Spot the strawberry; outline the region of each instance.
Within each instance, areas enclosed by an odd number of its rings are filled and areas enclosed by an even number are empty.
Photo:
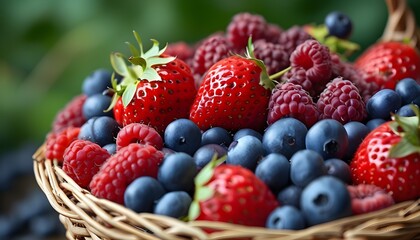
[[[190,111],[190,119],[198,125],[202,130],[206,130],[212,127],[221,127],[233,131],[244,128],[251,128],[255,130],[263,130],[266,126],[266,121],[268,110],[268,106],[271,90],[274,86],[273,82],[269,77],[263,62],[255,58],[251,42],[249,42],[246,57],[235,55],[230,56],[215,63],[205,74]]]
[[[127,59],[131,64],[130,66],[126,65],[125,59],[121,53],[115,53],[111,54],[111,63],[116,73],[124,77],[119,85],[113,76],[112,84],[115,93],[111,105],[108,110],[113,108],[115,119],[121,126],[125,126],[131,123],[137,122],[152,126],[161,134],[168,124],[172,121],[179,118],[187,118],[189,114],[189,110],[196,93],[193,76],[189,67],[184,61],[163,54],[166,47],[159,51],[159,44],[155,39],[151,49],[144,53],[141,40],[138,34],[134,31],[134,35],[138,43],[140,50],[138,50],[133,45],[129,44],[132,56]]]
[[[408,77],[416,79],[420,84],[420,56],[416,49],[407,44],[399,42],[380,42],[373,45],[369,48],[360,56],[354,61],[354,67],[360,72],[362,76],[356,83],[360,89],[365,100],[381,89],[387,88],[390,89],[395,89],[396,83],[401,80]]]
[[[366,136],[358,148],[350,165],[354,185],[355,184],[373,184],[385,190],[391,194],[395,202],[416,199],[420,197],[420,120],[420,113],[419,108],[413,105],[413,109],[416,113],[416,116],[410,117],[393,116],[393,120],[384,123],[373,130]]]
[[[238,165],[219,164],[224,161],[224,157],[218,160],[215,158],[202,169],[195,179],[196,189],[193,203],[190,207],[189,216],[189,220],[202,220],[226,222],[251,226],[264,226],[269,215],[278,205],[276,198],[265,184],[249,170]]]

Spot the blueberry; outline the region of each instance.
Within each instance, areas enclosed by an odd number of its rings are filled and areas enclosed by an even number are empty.
[[[109,143],[102,147],[103,148],[111,155],[115,154],[116,152],[116,143]]]
[[[168,125],[164,132],[164,140],[166,147],[178,152],[183,152],[187,153],[192,156],[195,152],[201,145],[201,138],[202,136],[201,131],[195,123],[188,119],[177,119]]]
[[[109,70],[103,69],[99,69],[97,70],[96,70],[87,77],[85,79],[83,82],[82,87],[82,91],[85,95],[90,96],[100,93],[104,92],[107,88],[111,88],[112,87],[111,82],[111,78],[112,74]]]
[[[164,195],[157,203],[154,209],[155,214],[168,216],[179,219],[188,215],[189,208],[191,204],[192,200],[190,196],[187,192],[181,191],[172,191],[174,192],[169,192]]]
[[[47,213],[36,217],[31,219],[29,223],[29,228],[30,232],[36,236],[41,237],[45,237],[52,236],[57,233],[59,232],[59,230],[62,226],[61,222],[59,220],[58,216],[59,215],[54,212],[50,212],[52,213]]]
[[[253,129],[247,128],[243,128],[245,129],[241,129],[236,132],[233,137],[233,141],[235,141],[244,136],[249,135],[253,136],[257,138],[258,138],[261,142],[263,137],[262,134]]]
[[[201,144],[203,145],[210,144],[218,144],[223,146],[228,147],[232,141],[232,137],[229,132],[225,129],[220,127],[213,127],[203,132],[202,136],[202,140]]]
[[[370,131],[371,131],[380,125],[386,122],[386,120],[379,118],[375,118],[377,119],[372,119],[367,122],[366,125],[369,130]]]
[[[279,201],[280,205],[289,205],[293,206],[297,208],[300,208],[300,201],[302,190],[302,188],[295,185],[289,185],[289,186],[281,190],[277,195],[277,200]]]
[[[290,164],[287,158],[281,154],[275,153],[271,153],[263,158],[259,163],[255,171],[255,175],[260,179],[270,188],[272,192],[276,193],[282,189],[282,188],[286,187],[289,181]]]
[[[266,224],[266,227],[272,229],[286,229],[297,230],[304,229],[306,226],[305,219],[301,211],[295,207],[286,205],[286,206],[277,207],[277,208],[272,211],[268,217]]]
[[[16,234],[16,232],[20,229],[22,225],[16,218],[12,217],[5,216],[1,215],[0,218],[0,239],[12,239],[12,236]]]
[[[324,161],[321,155],[315,151],[307,149],[305,149],[297,152],[291,157],[290,162],[290,176],[292,183],[300,187],[304,187],[308,184],[313,180],[321,176],[326,174],[327,172],[326,168],[324,164]]]
[[[300,121],[294,118],[282,118],[274,123],[268,127],[263,135],[263,139],[262,141],[265,152],[265,154],[274,153],[279,153],[284,155],[288,159],[296,152],[300,150],[305,148],[305,137],[308,131],[305,125]]]
[[[419,83],[415,80],[411,78],[406,78],[399,81],[396,85],[395,90],[400,96],[402,105],[413,103],[414,100],[419,96],[420,96],[420,87]]]
[[[343,158],[347,151],[348,145],[348,138],[347,133],[343,125],[339,122],[333,119],[323,119],[314,124],[307,132],[305,141],[307,149],[313,150],[319,153],[324,159],[333,158]]]
[[[371,119],[380,118],[385,120],[389,120],[391,116],[391,113],[395,113],[401,106],[402,101],[400,95],[396,91],[389,89],[382,89],[376,93],[367,101],[366,108],[368,115]]]
[[[181,152],[177,152],[166,156],[165,157],[158,171],[158,179],[159,181],[167,191],[183,191],[192,192],[194,189],[194,179],[197,173],[197,168],[194,159],[189,155],[185,153]]]
[[[327,174],[335,177],[341,180],[345,183],[350,184],[351,182],[351,174],[349,165],[347,163],[340,159],[332,158],[333,159],[328,159],[324,161],[327,170]]]
[[[83,105],[82,109],[83,111],[83,115],[85,119],[89,119],[94,117],[105,116],[113,117],[113,111],[104,111],[110,106],[112,99],[110,96],[105,95],[98,93],[100,94],[95,94],[87,98]]]
[[[154,178],[148,176],[144,176],[136,179],[131,183],[127,187],[124,193],[124,203],[126,207],[134,211],[139,213],[144,212],[148,212],[152,213],[156,202],[159,199],[166,193],[161,183]]]
[[[344,123],[344,127],[347,133],[348,137],[348,146],[347,151],[343,159],[348,161],[349,162],[352,158],[357,149],[362,141],[365,137],[370,131],[368,127],[364,124],[360,122],[354,121],[352,121],[345,124]]]
[[[95,117],[88,120],[81,128],[78,137],[80,139],[88,140],[102,146],[115,142],[115,139],[119,130],[119,126],[117,122],[113,118],[106,116],[102,116],[100,117]]]
[[[264,150],[261,141],[257,138],[253,136],[249,135],[238,139],[237,141],[233,141],[229,147],[227,157],[226,164],[239,165],[248,169],[254,171],[256,167],[258,162],[263,156]]]
[[[407,117],[415,116],[415,113],[412,108],[412,104],[409,104],[402,106],[397,112],[396,114],[400,116]]]
[[[217,144],[206,144],[199,148],[195,153],[193,157],[197,167],[197,169],[201,169],[210,162],[215,154],[217,155],[217,158],[219,158],[226,155],[227,153],[227,148]]]
[[[332,176],[323,176],[316,179],[303,189],[300,206],[308,225],[310,226],[331,221],[352,215],[351,200],[350,195],[345,184],[340,180]]]
[[[51,206],[48,201],[44,193],[40,190],[35,190],[31,192],[21,200],[16,203],[11,210],[12,215],[22,224],[28,223],[30,219],[37,217],[50,211],[51,210]]]
[[[329,34],[335,36],[339,38],[346,39],[351,35],[352,29],[352,22],[350,18],[345,14],[341,12],[335,11],[330,13],[326,16],[326,17],[324,22],[328,30]]]

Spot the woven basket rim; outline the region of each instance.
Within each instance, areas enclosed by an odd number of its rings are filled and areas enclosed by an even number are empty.
[[[375,237],[375,239],[411,239],[415,236],[420,236],[420,200],[403,202],[379,211],[345,218],[299,230],[276,230],[259,227],[251,227],[220,222],[198,221],[184,222],[174,218],[147,213],[137,213],[119,204],[103,199],[98,199],[85,189],[78,186],[70,177],[66,175],[57,162],[45,158],[45,145],[42,145],[33,156],[35,177],[39,186],[46,196],[51,205],[60,215],[60,220],[67,230],[66,235],[68,239],[78,239],[82,237],[96,239],[230,239],[237,238],[268,239],[318,239],[341,238],[351,239]],[[209,234],[208,229],[214,231]]]

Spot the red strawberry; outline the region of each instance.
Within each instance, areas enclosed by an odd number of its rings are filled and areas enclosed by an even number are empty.
[[[190,112],[190,119],[198,125],[203,130],[218,126],[232,131],[244,128],[251,128],[255,130],[263,130],[266,126],[267,111],[271,90],[274,86],[274,84],[269,77],[263,62],[255,58],[253,54],[253,46],[249,43],[247,57],[244,57],[236,55],[230,56],[219,61],[212,66],[203,77],[203,79]]]
[[[250,226],[265,226],[266,220],[269,215],[278,205],[276,198],[266,185],[249,170],[238,165],[229,165],[225,164],[216,166],[221,160],[213,160],[203,168],[195,180],[196,186],[196,190],[193,203],[190,208],[189,220],[202,220],[226,222]]]
[[[46,140],[45,155],[47,159],[56,160],[60,162],[64,161],[63,160],[63,157],[65,150],[73,141],[77,139],[80,131],[80,127],[68,127],[63,130],[57,133],[55,132],[48,134]]]
[[[394,120],[384,123],[370,132],[363,140],[355,154],[350,166],[354,184],[373,184],[384,189],[391,194],[395,202],[416,199],[420,197],[420,134],[419,130],[420,123],[419,119],[420,115],[419,109],[412,106],[418,116],[410,117],[402,117],[395,115]]]
[[[416,79],[420,82],[420,56],[416,50],[407,44],[396,42],[380,42],[367,49],[354,63],[355,68],[359,70],[363,77],[355,82],[361,90],[363,96],[365,100],[381,89],[387,88],[390,89],[395,89],[396,83],[401,80],[408,77]]]
[[[163,160],[164,154],[150,145],[144,145],[136,143],[132,143],[126,147],[121,149],[115,154],[110,157],[103,165],[99,171],[92,179],[89,186],[93,195],[100,198],[104,198],[121,204],[124,202],[124,193],[127,186],[138,177],[145,176],[157,177],[158,167]]]
[[[108,152],[97,144],[87,140],[81,140],[79,139],[72,142],[66,149],[64,153],[63,170],[66,174],[72,178],[80,187],[87,188],[92,178],[99,170],[102,165],[110,156]]]
[[[111,63],[116,73],[123,76],[122,82],[117,86],[116,80],[112,80],[115,93],[110,109],[113,107],[115,119],[120,125],[124,126],[134,122],[144,123],[153,127],[161,134],[168,124],[175,119],[188,117],[190,107],[195,96],[196,90],[193,76],[189,67],[185,62],[174,57],[163,55],[165,49],[159,50],[158,42],[153,39],[153,47],[148,51],[143,53],[140,37],[135,32],[134,34],[140,46],[140,52],[132,45],[129,46],[133,56],[128,59],[133,65],[127,66],[121,53],[113,53],[111,56]]]

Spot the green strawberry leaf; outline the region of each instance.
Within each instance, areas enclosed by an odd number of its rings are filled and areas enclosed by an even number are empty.
[[[158,56],[159,52],[159,42],[157,40],[153,39],[150,40],[153,42],[153,43],[152,47],[145,53],[142,55],[144,58],[148,58],[156,56]]]
[[[175,57],[164,57],[166,58],[158,57],[152,57],[147,60],[148,67],[150,67],[156,65],[163,65],[168,63],[171,62],[177,58]]]
[[[200,186],[204,186],[211,178],[213,176],[214,168],[222,163],[226,160],[226,156],[221,157],[223,158],[217,159],[217,154],[214,154],[211,161],[205,166],[202,168],[195,178],[194,182],[197,187]]]
[[[111,64],[115,72],[122,76],[126,76],[128,74],[127,67],[123,55],[120,53],[116,52],[111,54],[110,57]]]
[[[402,138],[400,142],[398,144],[394,145],[390,148],[389,155],[387,155],[391,158],[400,158],[405,157],[411,154],[416,153],[420,153],[420,146],[413,145],[408,139],[404,138]]]
[[[162,80],[161,77],[155,69],[151,68],[146,68],[143,74],[142,75],[142,79],[149,80],[149,81],[153,81],[155,80],[160,81]]]
[[[188,216],[188,221],[192,221],[196,219],[198,218],[196,217],[198,217],[200,213],[200,209],[199,204],[197,201],[193,201],[190,206]]]
[[[127,107],[129,103],[130,103],[133,98],[135,94],[138,82],[137,83],[133,82],[129,84],[128,84],[125,90],[122,95],[122,100],[124,108],[125,107]]]
[[[195,200],[200,201],[204,201],[210,198],[214,195],[214,191],[210,187],[202,186],[196,190],[195,195],[196,196]]]
[[[146,59],[145,59],[142,57],[137,56],[135,57],[134,58],[133,56],[128,58],[128,61],[135,65],[139,65],[140,66],[144,69],[146,68],[147,64]]]
[[[140,52],[139,56],[143,56],[144,55],[142,41],[139,35],[136,31],[133,31],[134,36],[139,46],[139,50]],[[137,56],[136,54],[135,56]]]
[[[140,52],[139,51],[134,45],[129,42],[126,42],[126,44],[127,44],[132,55],[133,56],[140,56]]]

